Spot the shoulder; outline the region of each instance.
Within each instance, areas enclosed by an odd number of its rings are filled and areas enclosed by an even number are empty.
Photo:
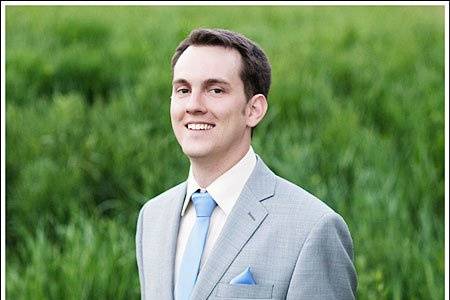
[[[350,257],[353,257],[352,241],[348,226],[342,216],[321,200],[312,194],[295,184],[276,175],[277,182],[274,195],[272,212],[284,211],[285,215],[287,211],[289,215],[287,218],[297,233],[301,233],[304,239],[305,244],[315,244],[319,241],[321,243],[333,243],[333,249],[339,244],[343,245]]]
[[[279,176],[275,176],[276,180],[274,195],[274,201],[277,205],[286,206],[290,208],[292,212],[304,217],[307,216],[312,220],[318,220],[326,215],[338,215],[335,211],[324,202],[303,188]]]
[[[322,232],[333,231],[340,236],[350,236],[348,226],[340,214],[314,195],[297,185],[285,179],[275,175],[275,186],[273,196],[266,199],[261,202],[268,212],[273,224],[278,224],[285,228],[289,228],[288,231],[297,236],[302,240],[311,234]]]
[[[157,212],[166,208],[168,204],[171,200],[179,198],[182,193],[185,193],[186,182],[182,182],[175,186],[152,198],[146,201],[142,207],[140,211],[140,216],[150,211]]]
[[[260,202],[274,219],[283,224],[287,223],[295,228],[299,228],[308,231],[325,216],[343,220],[340,215],[324,202],[308,191],[296,184],[288,180],[277,175],[258,157],[258,163],[253,174],[254,178],[249,183],[254,191],[261,190],[265,190],[267,195],[271,195]]]

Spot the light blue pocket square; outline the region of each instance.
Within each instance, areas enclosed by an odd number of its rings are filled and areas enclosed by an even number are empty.
[[[250,267],[247,267],[245,270],[230,281],[230,284],[241,284],[252,285],[256,285],[256,283],[250,270]]]

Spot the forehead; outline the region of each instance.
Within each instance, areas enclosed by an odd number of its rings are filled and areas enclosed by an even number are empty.
[[[219,46],[189,46],[181,55],[175,65],[173,70],[174,80],[181,78],[189,80],[205,80],[211,78],[222,78],[231,81],[240,79],[239,75],[241,68],[241,57],[239,52],[232,48],[227,48]]]

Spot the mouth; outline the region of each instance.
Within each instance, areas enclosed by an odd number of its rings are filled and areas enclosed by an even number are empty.
[[[215,125],[214,124],[206,123],[189,123],[184,126],[189,130],[196,131],[206,131],[211,129],[215,127]]]

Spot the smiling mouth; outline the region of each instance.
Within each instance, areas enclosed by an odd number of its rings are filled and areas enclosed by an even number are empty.
[[[204,123],[190,123],[184,126],[189,130],[198,131],[204,131],[209,130],[215,127],[215,125]]]

